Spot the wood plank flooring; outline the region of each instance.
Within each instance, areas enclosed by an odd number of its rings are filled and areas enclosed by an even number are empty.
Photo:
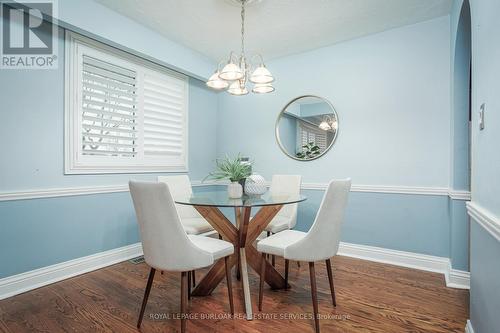
[[[325,262],[316,264],[321,332],[463,332],[468,316],[469,291],[447,288],[442,275],[338,256],[332,260],[337,297],[337,308],[332,308]],[[33,291],[0,301],[0,332],[10,332],[15,333],[30,332],[138,332],[135,326],[149,270],[146,265],[125,262],[44,287]],[[187,332],[313,332],[313,324],[308,265],[302,262],[300,269],[295,262],[290,262],[289,290],[272,291],[266,286],[264,293],[263,312],[257,312],[259,277],[250,272],[250,284],[255,320],[249,321],[244,320],[244,312],[241,282],[233,278],[236,318],[229,319],[229,306],[225,282],[221,283],[210,296],[191,298],[189,305],[191,314],[187,326]],[[180,332],[179,308],[180,296],[180,274],[158,273],[155,279],[140,332]],[[283,273],[284,263],[282,258],[277,258],[277,269]],[[197,271],[197,282],[202,276],[207,270]]]

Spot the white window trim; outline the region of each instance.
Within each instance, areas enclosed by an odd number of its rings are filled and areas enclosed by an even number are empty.
[[[183,75],[151,62],[132,55],[123,51],[80,35],[70,31],[66,31],[65,46],[65,85],[64,138],[64,168],[65,174],[101,174],[124,173],[181,172],[188,172],[188,152],[189,144],[188,140],[189,134],[188,128],[189,100],[189,88],[187,76]],[[79,160],[79,151],[78,146],[81,140],[81,133],[79,127],[79,112],[81,103],[78,99],[78,91],[81,80],[76,82],[72,82],[71,78],[78,74],[73,72],[78,68],[74,63],[79,60],[77,56],[77,45],[79,44],[98,50],[99,52],[110,53],[114,57],[118,57],[124,60],[155,71],[183,80],[185,83],[184,105],[185,107],[183,121],[184,132],[183,143],[183,160],[181,165],[160,165],[156,163],[119,165],[89,165]]]

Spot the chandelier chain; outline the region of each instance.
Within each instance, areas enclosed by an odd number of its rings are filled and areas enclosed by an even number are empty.
[[[241,50],[241,55],[244,56],[245,49],[244,48],[244,33],[245,15],[245,4],[246,0],[241,0],[242,5],[241,10]]]

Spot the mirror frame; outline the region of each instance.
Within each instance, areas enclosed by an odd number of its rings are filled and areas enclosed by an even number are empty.
[[[331,149],[337,138],[339,133],[340,125],[339,118],[337,112],[332,103],[328,100],[322,97],[315,95],[302,95],[293,99],[286,104],[282,109],[278,115],[275,126],[275,136],[279,147],[284,154],[288,157],[298,161],[304,162],[316,160],[324,155]],[[282,115],[286,110],[289,106],[298,100],[304,98],[308,97],[317,98],[321,100],[329,105],[337,121],[338,126],[334,136],[330,144],[323,153],[310,159],[301,159],[295,156],[291,156],[285,149],[282,144],[279,134],[279,123]]]

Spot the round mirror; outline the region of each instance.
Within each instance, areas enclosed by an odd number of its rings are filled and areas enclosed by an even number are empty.
[[[296,98],[289,102],[283,109],[279,115],[276,124],[276,135],[277,141],[282,151],[291,158],[302,161],[314,160],[325,154],[332,146],[338,134],[338,116],[332,104],[325,99],[317,96],[309,95],[304,95]]]

